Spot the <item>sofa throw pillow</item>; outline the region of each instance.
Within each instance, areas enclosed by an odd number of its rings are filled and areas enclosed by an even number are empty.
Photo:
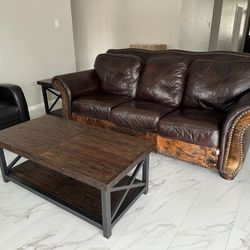
[[[118,95],[126,97],[134,98],[136,94],[137,85],[139,79],[142,62],[140,58],[136,56],[131,55],[115,54],[107,53],[98,55],[95,61],[95,69],[100,80],[103,92],[111,94]]]
[[[145,67],[141,80],[138,85],[137,98],[143,100],[159,103],[172,107],[178,107],[182,99],[184,88],[186,73],[188,68],[189,62],[188,58],[182,57],[155,57],[147,60]]]
[[[184,105],[190,107],[200,108],[204,108],[209,110],[222,111],[228,111],[232,106],[236,102],[240,96],[250,89],[250,63],[246,62],[228,61],[198,60],[197,60],[192,63],[189,70],[189,74],[185,91],[184,101]]]

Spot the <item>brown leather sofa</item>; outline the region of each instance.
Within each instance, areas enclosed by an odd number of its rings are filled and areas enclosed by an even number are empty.
[[[83,124],[88,124],[145,138],[155,142],[155,148],[157,152],[202,166],[217,171],[226,179],[233,179],[239,171],[244,161],[249,143],[247,129],[250,123],[250,55],[228,52],[207,52],[203,53],[174,50],[159,51],[155,52],[137,49],[122,49],[120,50],[110,50],[106,53],[99,55],[96,59],[94,69],[54,77],[52,84],[61,92],[63,104],[63,113],[65,118],[74,120]]]

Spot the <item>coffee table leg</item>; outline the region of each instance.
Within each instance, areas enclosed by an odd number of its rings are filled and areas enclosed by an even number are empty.
[[[149,175],[149,156],[148,154],[145,158],[143,165],[143,169],[142,178],[143,182],[145,182],[145,186],[146,188],[144,194],[147,194],[148,193],[148,189]]]
[[[111,235],[111,204],[110,191],[101,191],[101,195],[102,209],[102,221],[103,233],[104,237],[109,238]]]
[[[7,180],[6,176],[8,171],[5,157],[4,153],[2,148],[0,148],[0,166],[2,174],[3,180],[3,181],[7,183],[8,182],[10,181],[8,180]]]

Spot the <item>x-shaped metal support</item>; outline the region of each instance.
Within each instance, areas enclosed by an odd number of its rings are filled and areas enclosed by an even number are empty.
[[[144,187],[143,189],[143,193],[147,195],[148,189],[148,182],[149,174],[148,176],[149,168],[149,156],[147,155],[144,160],[139,163],[135,168],[134,173],[130,176],[130,180],[128,184],[124,186],[117,186],[113,187],[109,190],[105,191],[102,191],[101,195],[102,205],[102,221],[103,231],[104,237],[109,238],[111,235],[111,229],[112,225],[114,222],[120,209],[130,190],[134,188],[140,188]],[[124,191],[123,195],[120,198],[115,205],[112,211],[111,206],[111,193],[114,192],[121,191],[123,190]],[[141,169],[142,169],[142,180],[139,182],[135,182],[138,175]],[[122,212],[122,214],[126,212],[128,208]]]
[[[50,113],[56,104],[59,100],[60,98],[61,100],[61,94],[59,94],[49,88],[47,88],[43,86],[42,85],[42,90],[43,96],[45,107],[46,114],[50,114]],[[57,97],[51,106],[49,108],[47,93],[47,91],[51,93]]]
[[[135,168],[134,172],[130,177],[128,183],[122,186],[115,186],[107,190],[102,190],[101,193],[102,218],[102,225],[103,233],[104,237],[109,238],[111,235],[111,228],[118,220],[129,208],[136,200],[142,193],[147,194],[148,190],[149,168],[149,156],[147,155],[144,160],[139,163]],[[16,164],[21,158],[21,156],[16,156],[12,162],[8,165],[7,165],[3,150],[4,149],[0,148],[0,167],[2,174],[4,182],[9,182],[9,172]],[[123,193],[116,203],[113,209],[111,207],[111,192],[123,191]],[[126,201],[126,206],[122,206],[128,194],[131,189],[137,189],[140,188],[139,192],[129,200],[129,202]],[[141,180],[136,179],[136,178],[142,168],[142,176]]]
[[[15,157],[9,165],[7,165],[3,149],[1,147],[0,152],[0,166],[2,174],[3,180],[5,182],[9,182],[9,180],[7,178],[9,172],[21,158],[21,156],[19,156],[19,155]]]

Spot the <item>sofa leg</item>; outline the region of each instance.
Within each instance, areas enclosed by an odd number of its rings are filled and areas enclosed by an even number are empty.
[[[224,179],[230,181],[234,179],[235,177],[234,176],[230,176],[224,173],[220,172],[219,171],[220,176]]]

